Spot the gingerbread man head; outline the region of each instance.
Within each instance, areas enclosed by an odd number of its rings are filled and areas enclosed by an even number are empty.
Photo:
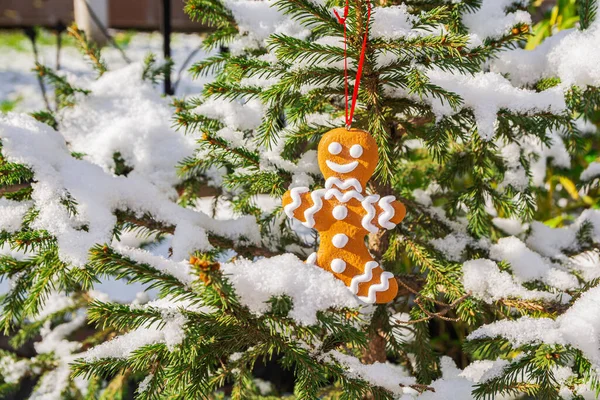
[[[364,189],[367,182],[373,174],[376,168],[378,160],[378,155],[377,144],[374,138],[367,132],[357,129],[336,128],[325,134],[320,141],[318,147],[318,159],[320,170],[325,178],[335,177],[344,180],[351,178],[357,178]]]

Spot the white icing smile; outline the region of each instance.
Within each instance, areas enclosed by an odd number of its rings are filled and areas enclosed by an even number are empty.
[[[358,161],[354,161],[344,164],[338,164],[329,160],[326,160],[326,164],[329,168],[335,172],[340,173],[349,173],[353,171],[358,165]]]

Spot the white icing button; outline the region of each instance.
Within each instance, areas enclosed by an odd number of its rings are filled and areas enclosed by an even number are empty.
[[[339,154],[342,150],[342,146],[340,143],[336,142],[333,142],[329,144],[328,149],[329,153],[335,155]]]
[[[314,252],[310,254],[306,261],[306,264],[315,265],[316,265],[317,255],[317,254],[318,253]]]
[[[331,268],[334,272],[338,273],[342,273],[345,269],[346,268],[346,264],[343,260],[339,259],[334,259],[331,263]]]
[[[336,206],[335,206],[332,212],[333,215],[336,220],[341,220],[345,219],[348,213],[348,211],[346,207],[342,205],[338,205]]]
[[[350,148],[350,155],[354,158],[359,158],[363,153],[363,147],[357,143]]]
[[[349,240],[347,235],[343,234],[340,233],[333,236],[332,241],[333,245],[338,248],[341,248],[345,247]]]

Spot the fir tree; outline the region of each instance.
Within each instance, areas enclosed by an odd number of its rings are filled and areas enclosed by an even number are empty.
[[[392,231],[368,237],[369,249],[398,280],[401,291],[392,304],[365,306],[326,272],[301,262],[317,245],[315,234],[291,224],[282,211],[279,199],[290,186],[323,186],[315,160],[317,142],[326,131],[343,125],[345,110],[343,27],[332,12],[344,4],[309,0],[246,1],[188,0],[185,7],[191,18],[215,27],[203,42],[214,54],[191,68],[196,75],[212,77],[198,97],[174,100],[175,121],[180,133],[169,130],[168,107],[152,88],[172,67],[149,56],[144,64],[112,72],[74,26],[71,31],[100,76],[89,88],[80,88],[41,64],[35,71],[56,88],[56,108],[29,117],[12,115],[0,118],[2,219],[0,276],[11,279],[11,290],[2,298],[0,323],[16,351],[0,353],[0,391],[9,393],[29,378],[38,380],[31,398],[125,398],[133,390],[136,398],[227,398],[456,399],[515,398],[590,398],[600,393],[600,313],[600,219],[598,200],[597,124],[600,119],[599,24],[594,0],[578,2],[579,28],[548,38],[532,50],[523,50],[533,26],[524,0],[382,2],[375,5],[359,0],[350,3],[347,34],[348,74],[354,77],[365,32],[369,31],[354,126],[370,132],[379,144],[380,161],[369,191],[398,196],[408,207],[407,219]],[[142,283],[159,292],[157,300],[138,299],[130,305],[111,301],[92,289],[104,276]],[[265,384],[258,376],[259,366],[274,362],[293,376],[290,387]],[[124,118],[145,140],[114,143],[107,126]],[[18,347],[34,340],[35,357],[19,357]],[[74,130],[89,130],[97,136],[81,137]],[[226,207],[237,219],[222,220]],[[207,193],[215,198],[205,214]],[[123,101],[140,102],[124,110]]]

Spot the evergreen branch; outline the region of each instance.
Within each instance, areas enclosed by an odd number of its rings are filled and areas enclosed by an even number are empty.
[[[242,256],[257,256],[270,257],[279,254],[262,247],[247,245],[235,245],[232,240],[212,234],[209,234],[209,242],[218,249],[232,249]],[[118,211],[117,214],[118,221],[131,223],[136,226],[143,226],[153,231],[159,231],[163,233],[174,234],[175,230],[175,227],[171,225],[166,225],[153,219],[151,216],[147,215],[141,218],[130,212]],[[97,264],[99,269],[100,270],[99,264]]]
[[[96,245],[90,251],[88,267],[96,276],[114,276],[118,279],[126,278],[131,282],[139,282],[143,284],[147,284],[149,289],[156,288],[166,294],[170,294],[177,298],[181,298],[194,300],[195,296],[184,284],[172,275],[160,271],[148,264],[135,262],[129,258],[118,253],[110,247],[106,245]]]
[[[76,95],[79,94],[87,95],[91,92],[87,89],[83,89],[72,86],[65,78],[58,75],[49,68],[37,62],[34,70],[39,76],[53,86],[57,100],[57,105],[58,109],[66,107],[70,107],[74,106],[76,99]]]
[[[212,74],[216,74],[221,71],[225,64],[231,62],[231,54],[223,52],[217,55],[208,57],[192,65],[190,71],[195,79],[202,76],[206,76]]]
[[[31,112],[29,115],[31,116],[38,121],[39,121],[48,125],[54,129],[55,130],[59,129],[58,128],[58,121],[57,121],[55,116],[51,111],[47,110],[40,110],[42,111]]]
[[[579,18],[579,24],[581,31],[589,28],[596,17],[597,9],[598,5],[596,0],[578,0],[577,2]]]
[[[77,27],[76,23],[74,23],[66,29],[70,36],[74,38],[79,48],[82,52],[90,61],[92,65],[97,72],[98,76],[102,76],[108,69],[102,58],[100,53],[100,49],[92,42],[88,40],[84,32]]]
[[[236,24],[234,17],[222,2],[218,0],[187,0],[184,10],[190,17],[192,20],[220,28],[225,28],[234,27]]]
[[[147,327],[152,326],[159,330],[164,327],[163,317],[160,309],[147,306],[141,308],[123,304],[113,303],[108,303],[97,300],[89,304],[88,315],[90,322],[94,322],[99,328],[103,330],[109,327],[122,331],[127,330],[133,330],[142,327]]]
[[[312,29],[313,33],[318,36],[331,35],[341,36],[343,31],[342,27],[334,17],[328,8],[324,5],[316,4],[307,0],[276,0],[274,6],[284,13],[289,15],[294,19],[304,26]]]
[[[242,98],[248,100],[258,97],[262,91],[260,87],[254,86],[242,86],[236,83],[229,83],[221,81],[215,81],[205,85],[204,92],[206,96],[210,96],[214,98],[224,98],[230,100],[234,100]]]
[[[149,53],[145,58],[142,73],[142,79],[150,82],[153,84],[158,84],[160,80],[164,80],[166,76],[171,76],[172,70],[174,63],[172,59],[168,59],[160,65],[156,65],[156,57],[153,53]]]
[[[344,50],[340,47],[309,42],[293,37],[282,35],[272,35],[269,41],[269,45],[275,52],[280,60],[293,63],[300,63],[310,65],[339,62],[344,59]],[[358,55],[351,50],[348,53],[348,57],[357,59]]]

